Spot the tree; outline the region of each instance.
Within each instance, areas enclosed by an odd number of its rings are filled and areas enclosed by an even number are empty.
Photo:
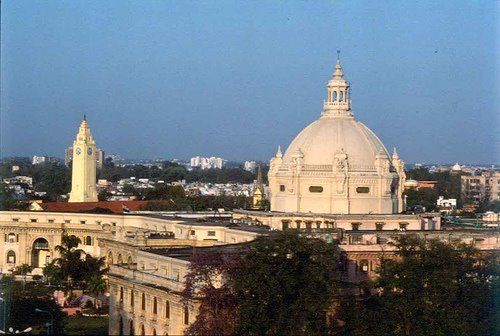
[[[94,307],[98,309],[98,303],[97,299],[99,295],[105,292],[107,288],[107,284],[105,280],[102,277],[102,275],[94,275],[87,281],[86,286],[87,290],[94,295]]]
[[[22,275],[23,277],[23,289],[24,289],[26,282],[26,275],[32,271],[32,267],[30,265],[26,264],[22,264],[22,265],[16,267],[14,271],[13,272],[14,275]]]
[[[85,275],[86,270],[82,266],[82,256],[84,252],[83,250],[77,248],[81,241],[79,238],[73,235],[67,235],[64,231],[61,240],[61,245],[56,246],[55,248],[61,256],[60,258],[54,259],[53,264],[59,267],[62,276],[66,281],[69,288],[76,282],[82,281]]]
[[[395,244],[397,258],[382,260],[378,279],[373,286],[378,289],[379,295],[372,296],[358,302],[344,305],[344,313],[340,312],[345,324],[337,334],[342,335],[412,335],[493,335],[495,318],[494,297],[494,290],[498,283],[498,270],[495,270],[495,262],[483,256],[470,245],[454,242],[448,243],[433,239],[426,239],[411,235],[397,237]],[[345,308],[351,309],[351,313],[346,314]]]
[[[300,334],[322,334],[326,332],[326,316],[332,304],[332,299],[339,273],[339,256],[336,247],[321,240],[302,237],[295,231],[276,233],[273,237],[262,237],[244,246],[234,254],[225,254],[195,255],[186,282],[185,296],[189,302],[194,297],[200,300],[200,311],[195,323],[188,329],[187,334],[259,334],[263,335]]]

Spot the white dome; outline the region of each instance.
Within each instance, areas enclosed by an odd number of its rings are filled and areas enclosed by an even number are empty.
[[[461,167],[457,162],[456,164],[452,166],[452,171],[461,171]]]
[[[376,156],[381,154],[389,158],[388,152],[378,137],[366,126],[352,117],[332,117],[324,116],[312,123],[299,133],[289,146],[283,158],[284,163],[288,163],[292,161],[292,157],[300,151],[303,155],[303,163],[309,165],[333,165],[334,155],[342,151],[347,154],[348,161],[350,168],[362,170],[363,167],[369,170],[375,165]]]

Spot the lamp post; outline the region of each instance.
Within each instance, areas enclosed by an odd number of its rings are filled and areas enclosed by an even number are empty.
[[[53,320],[53,315],[50,311],[44,310],[37,308],[36,307],[35,312],[42,313],[50,315],[51,321],[50,323],[47,327],[47,331],[49,335],[53,334],[53,324],[54,318]]]

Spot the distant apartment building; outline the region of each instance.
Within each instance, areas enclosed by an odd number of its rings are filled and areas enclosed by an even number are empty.
[[[245,161],[244,164],[244,170],[252,172],[255,172],[257,165],[256,161]]]
[[[59,162],[59,159],[55,157],[45,156],[36,156],[36,155],[32,157],[32,164],[35,165],[49,163],[55,163]]]
[[[191,168],[212,169],[216,168],[217,169],[222,169],[226,161],[223,159],[219,157],[201,157],[197,156],[190,159],[190,166]]]
[[[105,159],[105,154],[104,150],[98,148],[95,152],[96,165],[97,169],[102,169]],[[72,161],[73,157],[73,147],[69,146],[71,147],[66,148],[65,153],[65,166],[69,166]]]
[[[485,171],[479,175],[461,176],[461,191],[462,195],[466,200],[470,200],[476,203],[483,201],[487,201],[492,202],[500,200],[500,172],[494,171]]]

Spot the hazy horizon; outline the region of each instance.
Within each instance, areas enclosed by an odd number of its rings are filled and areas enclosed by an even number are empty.
[[[1,5],[1,83],[0,148],[2,157],[40,155],[63,157],[65,148],[71,145],[82,117],[86,113],[97,146],[109,153],[142,159],[155,157],[188,159],[193,156],[219,156],[232,161],[256,160],[269,161],[280,144],[284,151],[295,135],[320,115],[327,83],[333,71],[337,49],[342,50],[341,57],[346,79],[352,82],[353,115],[377,134],[390,153],[395,146],[404,162],[497,164],[500,156],[499,119],[499,3],[457,1],[428,4],[408,2],[339,2],[335,1],[268,3],[223,1],[210,2],[96,1],[4,1]]]

